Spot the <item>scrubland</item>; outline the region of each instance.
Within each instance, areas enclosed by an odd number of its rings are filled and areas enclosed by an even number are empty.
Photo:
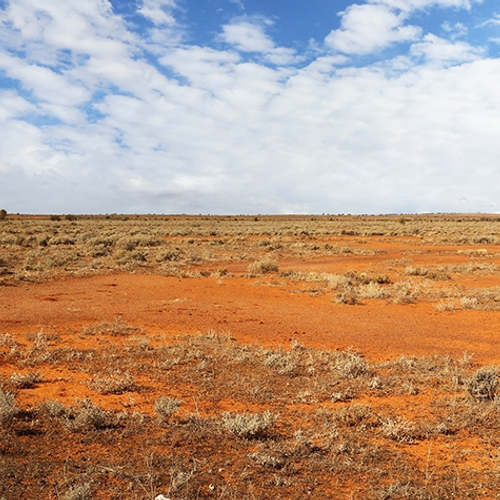
[[[497,391],[500,358],[495,329],[500,309],[500,220],[493,215],[430,215],[413,216],[57,216],[7,216],[0,224],[0,498],[102,499],[153,499],[161,494],[172,500],[212,498],[285,499],[319,498],[396,499],[497,498],[500,490],[500,395]],[[188,282],[193,290],[204,290],[204,284],[252,294],[245,317],[256,321],[245,338],[240,335],[246,326],[207,298],[191,295],[187,287],[179,297],[141,311],[139,294],[128,297],[128,311],[96,309],[92,321],[85,314],[95,303],[72,291],[74,283],[89,283],[88,296],[98,294],[93,276],[164,277],[169,288]],[[434,337],[452,340],[425,353],[401,352],[397,332],[381,331],[363,338],[364,326],[390,314],[418,340],[419,324],[435,326]],[[296,303],[310,311],[310,326],[325,327],[326,333],[301,335],[293,324]],[[289,318],[272,319],[266,308],[279,294],[294,303]],[[21,307],[20,299],[52,285],[68,286],[63,308],[56,310],[60,296],[39,291],[40,299]],[[357,337],[344,335],[338,326],[340,317],[348,318]],[[106,305],[106,296],[121,293],[117,286],[95,300]],[[475,348],[486,341],[488,327],[488,346],[477,359]],[[55,315],[41,326],[42,310]],[[457,325],[468,325],[469,330],[451,331]],[[202,331],[192,328],[195,315]],[[389,349],[384,338],[394,336]],[[291,333],[279,336],[288,325]]]

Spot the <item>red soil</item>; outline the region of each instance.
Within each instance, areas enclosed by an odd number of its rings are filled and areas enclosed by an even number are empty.
[[[288,346],[294,338],[304,345],[334,349],[352,347],[358,349],[371,360],[380,361],[397,357],[403,354],[414,355],[448,354],[459,358],[465,351],[481,364],[500,362],[498,335],[500,328],[500,313],[495,311],[462,310],[439,312],[429,303],[400,305],[378,300],[365,301],[363,305],[350,306],[335,304],[330,295],[314,296],[304,293],[293,293],[293,287],[273,286],[273,279],[265,281],[243,278],[186,278],[122,274],[74,279],[0,289],[0,331],[4,333],[21,333],[64,328],[76,329],[84,325],[113,320],[117,317],[148,332],[172,335],[214,330],[219,333],[229,333],[241,342]]]

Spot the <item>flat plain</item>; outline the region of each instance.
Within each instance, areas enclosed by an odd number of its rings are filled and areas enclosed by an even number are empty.
[[[309,498],[404,499],[497,498],[500,490],[500,397],[497,392],[500,357],[500,217],[484,214],[429,214],[381,216],[168,216],[164,215],[52,216],[8,215],[0,224],[0,499],[37,498],[76,500],[91,499],[153,499],[161,494],[170,499],[298,499]]]

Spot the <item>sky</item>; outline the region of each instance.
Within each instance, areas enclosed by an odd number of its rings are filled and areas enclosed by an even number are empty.
[[[0,0],[0,207],[11,213],[182,213],[225,214],[338,213],[364,214],[442,212],[500,212],[500,3],[496,0],[313,0],[298,2],[283,0]]]

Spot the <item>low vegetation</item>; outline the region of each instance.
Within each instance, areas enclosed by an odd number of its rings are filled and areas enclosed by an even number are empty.
[[[500,218],[468,215],[375,216],[369,217],[329,216],[220,217],[188,216],[91,216],[59,215],[31,217],[5,213],[0,226],[0,287],[72,276],[86,276],[118,272],[153,273],[186,278],[223,278],[238,276],[250,279],[269,280],[316,295],[331,294],[333,302],[346,305],[362,305],[368,300],[380,300],[401,305],[433,301],[438,312],[469,309],[480,310],[500,310],[500,286],[474,284],[472,278],[485,278],[496,275],[500,268]],[[340,272],[318,272],[289,267],[286,262],[301,260],[310,264],[327,259],[351,262]],[[388,259],[378,259],[379,265],[366,269],[361,265],[365,257],[375,257],[388,253]],[[428,255],[440,254],[440,261],[429,265]],[[392,247],[396,242],[400,249],[397,256],[392,254]]]
[[[449,357],[403,357],[377,365],[354,350],[317,350],[296,343],[281,349],[242,345],[225,335],[209,334],[180,337],[168,344],[158,336],[145,345],[138,337],[117,337],[111,324],[107,333],[101,324],[82,328],[81,336],[97,330],[105,342],[100,347],[83,351],[65,346],[57,332],[28,335],[22,345],[4,341],[0,350],[2,372],[0,396],[0,466],[2,474],[0,498],[111,498],[150,499],[162,494],[168,498],[372,498],[492,498],[500,487],[496,466],[500,412],[497,392],[498,372],[495,366],[477,367],[469,355],[456,360]],[[63,400],[42,398],[44,393],[61,382],[62,375],[68,389]],[[24,373],[25,360],[30,359],[32,370]],[[463,443],[482,442],[472,450]],[[44,353],[34,359],[33,352]]]

